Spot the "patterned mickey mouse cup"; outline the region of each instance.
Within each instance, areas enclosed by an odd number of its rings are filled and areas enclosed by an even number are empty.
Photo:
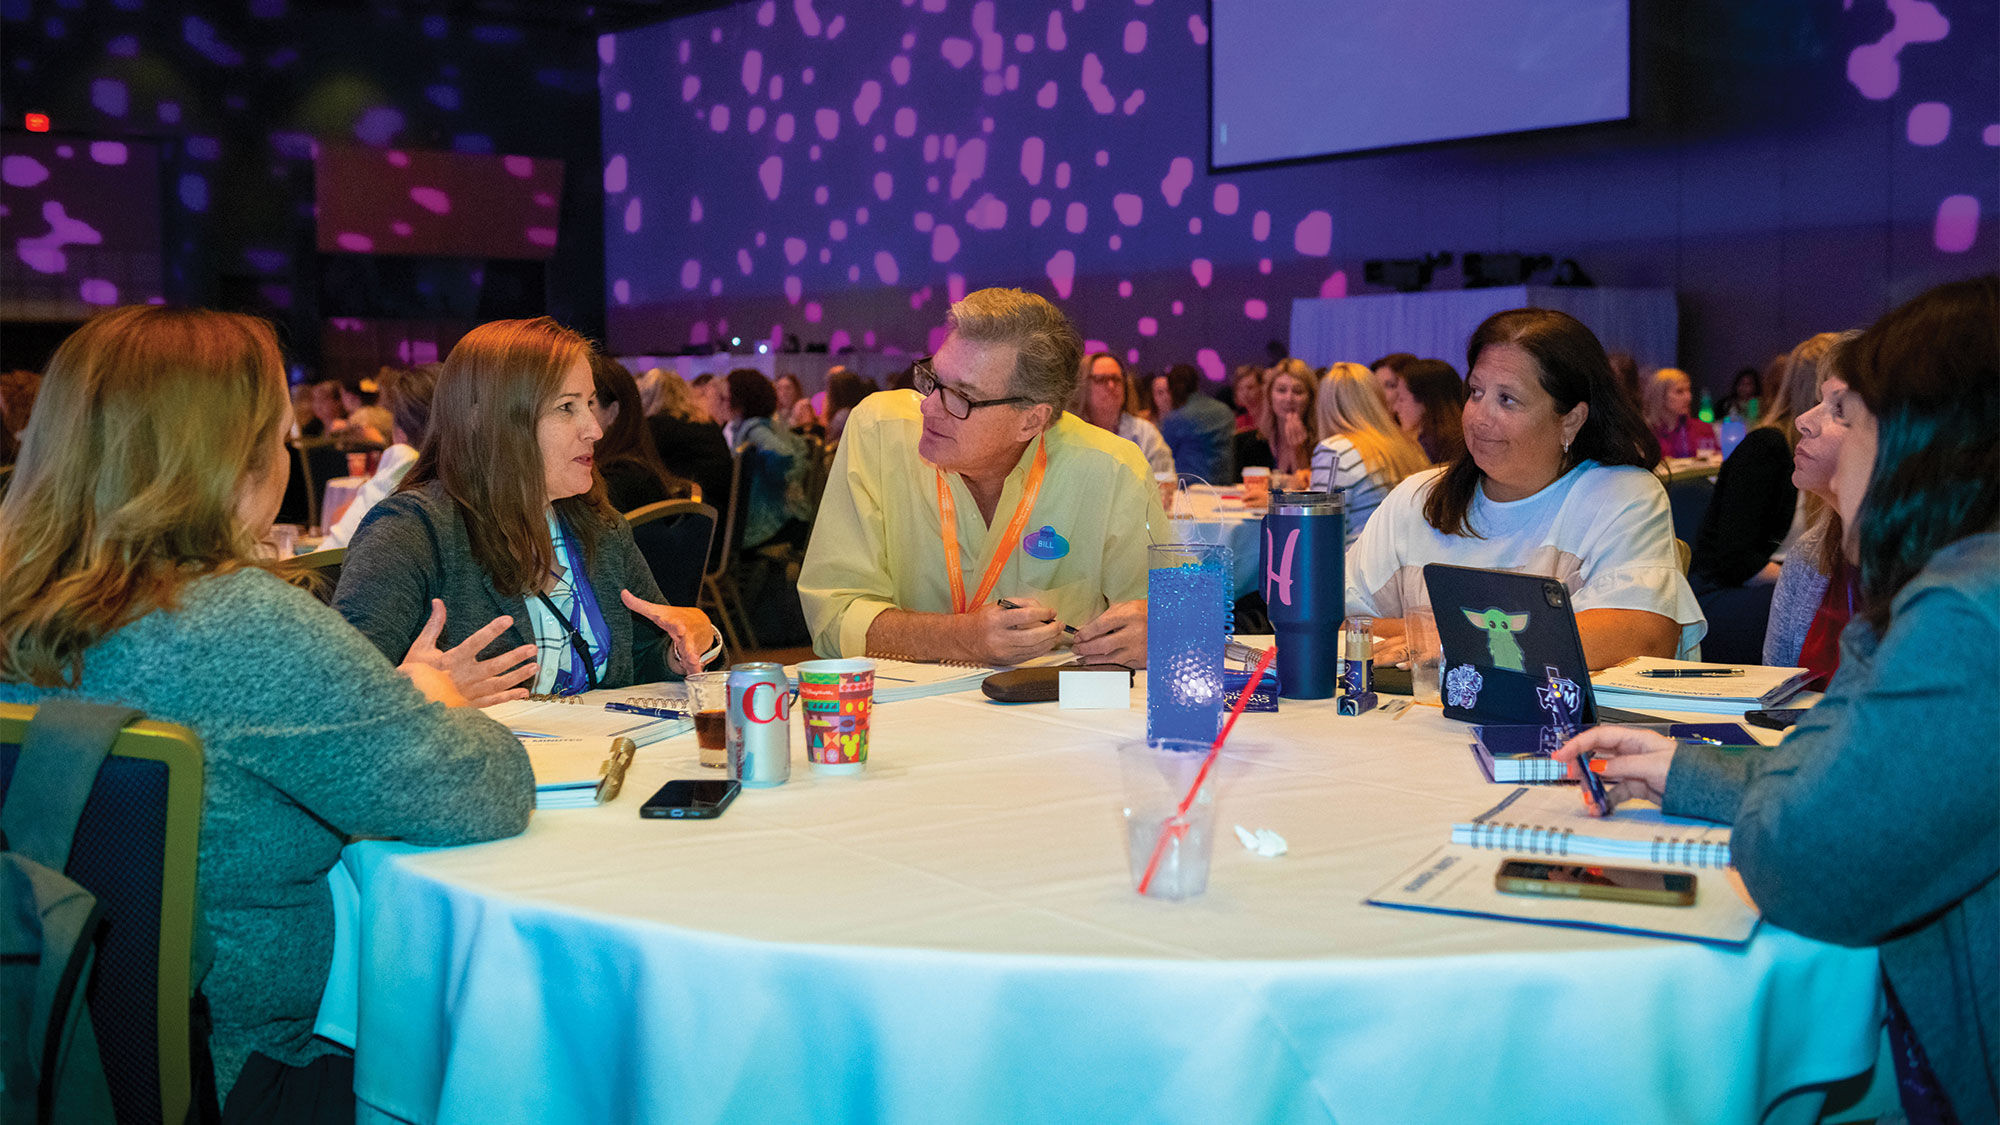
[[[807,752],[814,773],[847,776],[863,772],[867,760],[875,665],[869,658],[804,661],[798,667],[800,687],[799,704],[805,718]]]

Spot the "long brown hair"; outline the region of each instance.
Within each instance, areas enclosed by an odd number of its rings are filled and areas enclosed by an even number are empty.
[[[551,505],[537,433],[538,422],[560,392],[568,370],[593,350],[587,340],[549,317],[491,322],[471,330],[450,352],[437,382],[430,425],[417,461],[398,490],[410,490],[436,479],[462,510],[474,558],[504,596],[526,596],[542,588],[557,561],[544,512]],[[582,495],[554,500],[553,507],[580,539],[588,567],[601,531],[619,517],[606,500],[603,481],[594,475],[591,489]]]
[[[660,458],[644,411],[640,390],[636,380],[621,362],[594,350],[590,357],[596,396],[600,404],[615,403],[618,409],[594,448],[594,459],[601,477],[605,466],[629,462],[656,479],[664,493],[672,494],[677,486],[684,489],[686,484],[667,470]]]
[[[1630,465],[1651,469],[1660,462],[1660,445],[1635,404],[1618,387],[1601,343],[1589,328],[1566,313],[1551,309],[1525,308],[1492,314],[1475,331],[1468,342],[1467,371],[1472,371],[1485,348],[1502,345],[1517,346],[1535,362],[1541,387],[1554,399],[1552,423],[1581,403],[1589,405],[1586,418],[1562,459],[1564,473],[1587,459],[1608,466]],[[1434,484],[1423,508],[1427,522],[1442,534],[1479,537],[1468,521],[1474,495],[1484,476],[1469,451],[1461,450]]]
[[[175,607],[185,586],[202,577],[257,566],[255,535],[238,516],[238,498],[247,480],[274,467],[266,462],[291,417],[280,352],[269,324],[240,314],[131,305],[97,315],[71,335],[52,357],[13,480],[0,509],[0,680],[53,687],[79,684],[85,651],[102,639],[151,612]]]

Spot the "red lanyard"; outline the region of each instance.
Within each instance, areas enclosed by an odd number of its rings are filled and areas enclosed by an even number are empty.
[[[955,504],[943,470],[934,470],[941,518],[941,532],[954,613],[966,613],[971,606],[983,605],[993,590],[1029,519],[1045,474],[1047,462],[1045,438],[1040,441],[1020,499],[989,564],[971,604],[966,601],[955,517]]]

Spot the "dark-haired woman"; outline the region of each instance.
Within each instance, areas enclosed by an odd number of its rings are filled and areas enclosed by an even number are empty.
[[[594,392],[589,343],[547,317],[488,323],[465,335],[447,359],[435,390],[432,424],[416,464],[399,491],[371,512],[353,538],[335,595],[334,607],[393,661],[420,659],[444,668],[467,697],[482,706],[535,693],[567,694],[663,679],[669,666],[682,673],[698,670],[715,631],[699,609],[667,606],[625,520],[609,504],[594,468],[594,446],[602,433],[590,406]]]
[[[1449,364],[1441,360],[1414,360],[1402,367],[1391,401],[1392,408],[1405,431],[1419,443],[1432,464],[1448,464],[1464,452],[1463,413],[1467,390],[1465,382]]]
[[[692,494],[690,483],[672,475],[662,463],[653,445],[652,432],[644,415],[640,387],[627,368],[616,360],[593,350],[590,360],[595,391],[591,406],[602,432],[594,451],[597,472],[603,477],[609,502],[618,512],[629,513],[647,505]]]
[[[1862,611],[1843,633],[1841,665],[1824,698],[1773,748],[1746,752],[1673,741],[1651,731],[1596,727],[1557,752],[1565,761],[1588,749],[1601,757],[1611,796],[1656,800],[1666,812],[1732,824],[1732,857],[1745,886],[1769,921],[1802,935],[1851,946],[1877,946],[1887,995],[1890,1043],[1905,1114],[1912,1123],[2000,1119],[2000,711],[1992,687],[2000,656],[2000,353],[2000,279],[1990,276],[1938,287],[1890,313],[1834,357],[1858,400],[1831,487],[1845,527],[1844,550],[1861,569]]]
[[[725,378],[730,444],[744,460],[742,479],[749,492],[742,545],[747,550],[775,541],[804,544],[810,533],[811,509],[804,490],[808,453],[800,437],[775,425],[773,415],[777,407],[777,396],[771,381],[754,369],[743,368],[731,371]]]
[[[1378,508],[1346,559],[1348,613],[1378,617],[1378,633],[1400,635],[1402,617],[1410,607],[1429,604],[1421,567],[1436,562],[1549,575],[1563,581],[1571,596],[1587,662],[1595,670],[1636,655],[1690,655],[1707,628],[1694,597],[1679,569],[1666,496],[1651,468],[1659,461],[1658,445],[1634,406],[1616,387],[1602,346],[1588,328],[1563,312],[1523,308],[1493,315],[1475,331],[1468,346],[1469,395],[1464,414],[1466,450],[1446,466],[1407,477]],[[1406,387],[1421,364],[1405,372]]]

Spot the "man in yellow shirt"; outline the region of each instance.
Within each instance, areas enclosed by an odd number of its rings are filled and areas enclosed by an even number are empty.
[[[935,356],[918,364],[916,390],[875,393],[852,410],[819,510],[798,586],[817,652],[824,656],[880,655],[1010,666],[1050,652],[1073,626],[1072,649],[1080,659],[1144,666],[1148,529],[1166,525],[1147,463],[1137,446],[1062,411],[1076,385],[1081,339],[1060,311],[1042,297],[1011,289],[986,289],[969,295],[950,309],[947,337]]]

